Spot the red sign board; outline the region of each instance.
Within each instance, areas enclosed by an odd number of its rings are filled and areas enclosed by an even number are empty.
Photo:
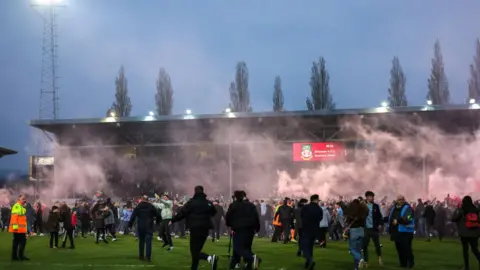
[[[342,143],[335,142],[309,142],[305,143],[292,143],[292,156],[294,162],[315,161],[325,161],[343,159],[345,156],[345,149]]]

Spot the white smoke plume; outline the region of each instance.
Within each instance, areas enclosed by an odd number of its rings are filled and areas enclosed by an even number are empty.
[[[250,198],[266,198],[274,195],[289,196],[306,196],[317,192],[322,198],[338,196],[361,196],[367,190],[372,190],[380,196],[402,193],[414,200],[418,197],[441,198],[448,194],[457,195],[474,194],[480,191],[480,176],[477,171],[480,145],[476,133],[447,134],[430,122],[421,121],[421,117],[409,116],[378,116],[373,119],[366,120],[358,116],[341,118],[341,136],[354,135],[355,139],[374,142],[374,152],[364,155],[357,151],[355,159],[313,163],[292,163],[292,142],[281,142],[275,135],[275,128],[267,124],[262,131],[262,122],[270,119],[258,119],[259,129],[254,130],[246,124],[245,119],[232,119],[229,125],[219,124],[213,119],[206,125],[186,121],[186,130],[167,129],[164,135],[174,141],[188,134],[192,139],[212,142],[192,145],[141,147],[137,146],[109,147],[112,142],[101,141],[96,134],[82,133],[75,129],[62,138],[63,143],[76,142],[94,147],[72,148],[54,145],[55,160],[54,181],[33,192],[31,187],[21,191],[29,193],[35,192],[43,201],[81,194],[92,195],[99,189],[111,196],[136,196],[147,193],[173,192],[190,196],[194,186],[203,185],[209,196],[229,195],[230,190],[244,189]],[[297,121],[291,120],[287,126],[300,135]],[[229,161],[230,153],[233,159],[231,165]]]

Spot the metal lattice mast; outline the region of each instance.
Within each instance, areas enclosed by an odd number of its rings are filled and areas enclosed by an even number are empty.
[[[39,119],[57,119],[59,115],[58,96],[58,67],[57,63],[58,59],[57,49],[58,51],[57,38],[57,12],[58,6],[52,5],[41,7],[43,23],[43,36],[42,55],[41,80],[39,114]]]

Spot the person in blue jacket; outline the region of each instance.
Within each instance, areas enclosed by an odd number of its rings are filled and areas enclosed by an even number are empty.
[[[400,268],[413,268],[414,264],[414,257],[412,247],[412,243],[415,229],[414,216],[414,212],[411,206],[406,201],[404,195],[398,195],[396,200],[390,212],[388,219],[388,231],[391,236],[391,240],[394,241],[400,263]]]

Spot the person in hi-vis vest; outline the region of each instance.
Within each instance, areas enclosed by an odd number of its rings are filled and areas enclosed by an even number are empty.
[[[12,261],[26,261],[30,260],[24,255],[27,239],[27,225],[26,210],[25,206],[26,202],[26,199],[24,195],[20,195],[17,202],[13,206],[11,210],[11,215],[9,227],[8,231],[13,234]]]

